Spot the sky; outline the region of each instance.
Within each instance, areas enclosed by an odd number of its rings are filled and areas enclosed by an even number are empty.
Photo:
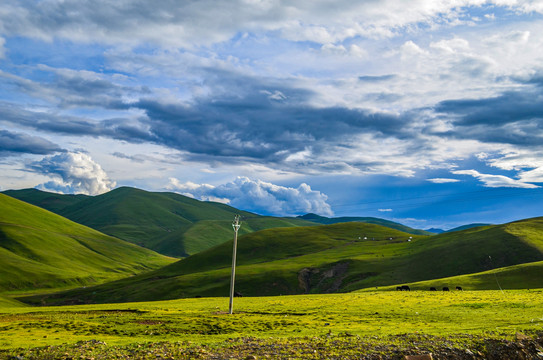
[[[543,215],[543,0],[367,0],[363,1],[209,0],[192,1],[114,0],[3,0],[0,10],[0,190],[32,188],[62,193],[101,194],[124,185],[152,191],[173,191],[202,200],[220,201],[241,209],[267,215],[294,216],[311,212],[326,216],[376,216],[419,228],[449,228],[470,223],[501,223]]]

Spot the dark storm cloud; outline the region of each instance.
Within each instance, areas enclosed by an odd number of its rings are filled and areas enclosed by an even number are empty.
[[[140,125],[136,120],[128,119],[112,119],[101,121],[97,121],[80,117],[61,115],[54,113],[50,113],[27,110],[19,106],[10,103],[0,102],[0,123],[10,124],[27,127],[33,129],[57,134],[68,135],[91,136],[95,137],[102,136],[132,142],[136,142],[153,141],[152,136],[146,131],[139,127]]]
[[[508,92],[497,97],[483,99],[469,100],[454,100],[441,102],[436,108],[436,111],[456,115],[459,117],[454,123],[459,126],[470,126],[480,124],[486,124],[490,126],[499,126],[504,124],[526,120],[537,120],[541,121],[543,117],[543,94],[539,93],[535,93],[531,92]]]
[[[139,100],[128,103],[109,99],[119,99],[125,90],[134,95],[134,91],[118,88],[103,80],[85,81],[89,74],[61,71],[55,87],[80,99],[91,98],[96,94],[110,92],[100,105],[107,109],[126,110],[131,109],[140,110],[145,114],[136,119],[118,118],[98,121],[81,117],[31,111],[10,103],[0,103],[0,120],[47,132],[75,135],[101,136],[138,143],[146,142],[162,145],[188,153],[187,157],[261,159],[271,162],[280,162],[290,155],[311,147],[314,155],[327,152],[330,147],[352,146],[354,136],[369,133],[379,136],[405,136],[407,119],[398,116],[361,109],[351,109],[343,107],[319,107],[313,104],[316,94],[292,80],[272,79],[249,76],[233,72],[208,68],[201,68],[204,87],[209,95],[194,98],[188,103],[172,100],[163,100],[151,96],[143,97],[140,92]]]
[[[61,147],[43,138],[22,133],[18,133],[5,130],[0,130],[0,154],[6,155],[13,154],[19,154],[23,153],[45,155],[52,154],[58,152],[64,151]]]
[[[138,109],[146,114],[136,119],[119,118],[99,121],[80,117],[30,111],[9,103],[0,103],[0,120],[18,124],[42,131],[76,135],[101,136],[133,142],[149,142],[188,152],[190,156],[253,158],[279,162],[292,154],[311,146],[314,152],[325,151],[327,142],[336,146],[349,146],[354,136],[364,133],[371,133],[377,136],[400,136],[405,129],[404,124],[405,120],[398,116],[361,109],[351,109],[343,107],[318,107],[312,104],[315,94],[291,81],[253,77],[214,69],[204,69],[206,76],[204,85],[209,91],[210,95],[193,99],[190,103],[166,101],[149,96],[130,103],[104,100],[101,105],[107,109]],[[92,98],[93,94],[108,91],[113,86],[103,81],[86,82],[77,77],[69,81],[62,80],[55,86],[79,95],[78,99]],[[113,87],[114,91],[106,96],[110,99],[119,98],[114,92],[121,91]]]
[[[441,102],[435,107],[435,111],[453,120],[454,128],[443,135],[466,139],[474,139],[484,142],[501,143],[517,145],[534,146],[543,144],[543,92],[541,87],[532,85],[537,83],[537,79],[533,78],[525,82],[525,84],[532,84],[516,91],[509,91],[495,97],[478,99],[452,100]]]
[[[285,155],[302,150],[306,147],[329,141],[348,144],[353,135],[364,133],[374,133],[392,135],[401,131],[404,120],[397,116],[360,109],[351,109],[343,107],[318,107],[312,104],[316,94],[292,81],[286,80],[252,77],[236,73],[206,68],[206,85],[211,91],[212,96],[195,99],[191,104],[171,104],[154,99],[142,100],[133,106],[145,111],[148,117],[147,127],[155,136],[169,146],[197,153],[226,156],[246,156],[256,158],[268,158],[281,151],[285,151]]]
[[[401,126],[402,120],[396,116],[362,110],[337,107],[318,108],[307,104],[306,99],[300,99],[299,90],[264,86],[246,89],[233,95],[228,94],[208,99],[203,99],[191,105],[169,104],[154,100],[142,100],[134,106],[145,111],[148,117],[146,124],[157,140],[168,146],[193,153],[217,156],[232,156],[270,159],[280,153],[285,157],[292,153],[321,142],[333,141],[337,143],[349,143],[353,135],[368,132],[386,134],[396,133]]]
[[[23,78],[16,75],[4,72],[0,70],[0,75],[3,79],[5,84],[28,95],[56,104],[61,108],[74,107],[100,107],[108,109],[125,109],[126,105],[120,100],[124,97],[132,97],[150,94],[150,90],[144,86],[122,86],[107,78],[100,74],[88,71],[77,71],[66,69],[57,69],[42,65],[38,65],[37,70],[42,71],[48,79],[47,81],[38,82]]]

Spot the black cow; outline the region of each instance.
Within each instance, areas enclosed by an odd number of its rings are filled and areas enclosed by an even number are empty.
[[[462,291],[463,290],[462,287],[458,286],[456,286],[456,290]]]
[[[441,290],[445,291],[449,291],[451,290],[447,287],[443,287],[443,289]]]
[[[236,291],[235,293],[234,291],[234,297],[243,297],[242,293]]]
[[[438,290],[434,287],[432,287],[431,286],[430,291],[436,291]]]
[[[401,286],[403,292],[404,291],[410,291],[410,287],[406,285],[402,285],[404,286]]]

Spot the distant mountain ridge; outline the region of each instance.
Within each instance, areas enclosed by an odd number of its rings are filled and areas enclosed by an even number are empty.
[[[424,230],[414,229],[396,222],[391,221],[380,218],[370,217],[342,217],[332,218],[324,217],[313,213],[309,213],[296,218],[307,220],[317,223],[328,225],[332,224],[352,222],[359,222],[380,225],[390,228],[402,231],[408,233],[416,235],[432,235],[434,234]]]
[[[436,234],[440,234],[446,232],[445,230],[438,228],[428,228],[430,229],[425,229],[425,231]]]
[[[437,234],[445,233],[450,232],[460,231],[472,228],[483,226],[489,226],[493,224],[485,223],[471,223],[473,224],[468,224],[460,226],[447,230],[446,230],[435,228],[426,229],[425,231]]]

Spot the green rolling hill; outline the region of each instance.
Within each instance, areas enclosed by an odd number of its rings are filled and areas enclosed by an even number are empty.
[[[539,289],[543,287],[543,261],[534,262],[509,266],[466,275],[461,275],[443,278],[417,282],[407,283],[411,290],[428,290],[433,287],[440,291],[444,287],[448,287],[452,292],[456,287],[460,287],[464,290],[489,290],[512,289]],[[379,290],[396,290],[396,285],[392,286],[380,287]],[[362,289],[361,292],[370,290],[372,289]]]
[[[434,235],[434,233],[424,230],[414,229],[399,223],[379,218],[371,217],[340,217],[334,218],[324,217],[313,213],[309,213],[298,217],[297,218],[321,224],[329,225],[332,224],[350,222],[360,222],[379,225],[416,235]]]
[[[58,215],[0,193],[0,291],[14,290],[68,287],[66,286],[89,285],[121,278],[158,268],[171,263],[173,259],[134,245],[73,222]]]
[[[212,202],[204,202],[174,193],[165,192],[161,193],[151,192],[128,187],[121,187],[104,194],[96,196],[72,195],[55,194],[32,189],[6,191],[5,194],[54,212],[71,220],[102,232],[169,256],[186,257],[234,238],[231,223],[236,214],[241,214],[243,221],[243,225],[239,234],[243,234],[268,228],[292,226],[306,226],[315,224],[301,219],[268,217],[241,211],[224,204]]]
[[[236,290],[247,296],[313,293],[346,292],[363,289],[418,282],[479,273],[498,268],[511,269],[511,278],[520,264],[543,262],[543,217],[506,224],[474,228],[462,231],[432,236],[413,235],[377,225],[355,222],[309,227],[270,229],[251,233],[240,237],[238,247],[238,265],[236,273]],[[151,272],[86,289],[78,289],[45,297],[24,298],[26,302],[59,304],[81,299],[88,302],[112,302],[139,301],[200,296],[227,296],[229,287],[232,242],[230,241]],[[532,287],[543,287],[543,277],[531,278],[527,282]],[[487,288],[488,283],[479,285],[472,281],[472,289]],[[528,274],[536,274],[541,270],[533,269]]]
[[[491,225],[493,224],[483,223],[474,223],[472,224],[468,224],[453,228],[446,231],[444,232],[452,232],[466,230],[472,228]]]
[[[90,198],[91,196],[79,194],[78,195],[66,194],[60,194],[43,191],[33,188],[28,189],[16,190],[8,190],[1,193],[3,193],[10,196],[45,209],[58,214],[63,209],[71,205],[73,205],[83,200]]]

